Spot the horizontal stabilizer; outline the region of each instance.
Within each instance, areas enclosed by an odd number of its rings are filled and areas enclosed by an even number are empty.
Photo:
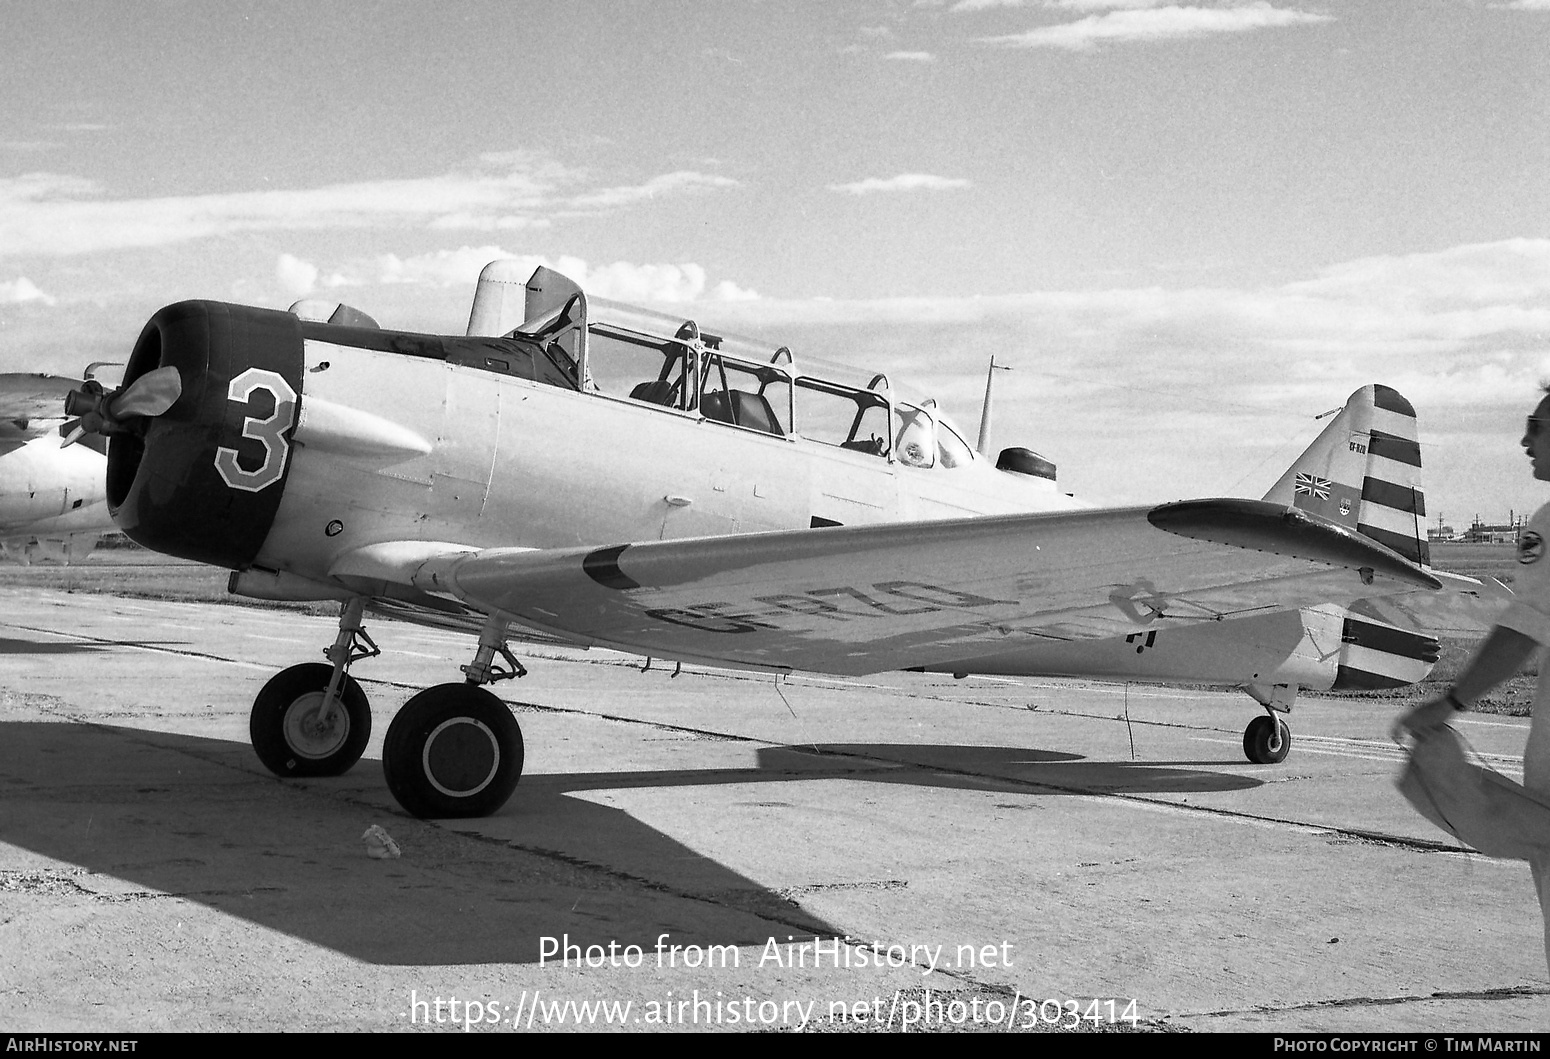
[[[1434,636],[1416,632],[1382,620],[1368,601],[1357,601],[1348,609],[1340,609],[1343,616],[1341,644],[1334,690],[1381,690],[1407,686],[1424,679],[1440,656],[1440,643]]]

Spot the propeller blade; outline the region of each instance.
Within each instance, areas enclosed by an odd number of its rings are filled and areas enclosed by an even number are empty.
[[[60,426],[60,433],[64,435],[60,445],[62,449],[81,440],[87,432],[82,420],[78,419]]]
[[[166,366],[152,371],[142,376],[108,402],[107,410],[113,418],[120,421],[135,416],[158,416],[170,409],[182,393],[181,379],[178,370],[172,366]]]

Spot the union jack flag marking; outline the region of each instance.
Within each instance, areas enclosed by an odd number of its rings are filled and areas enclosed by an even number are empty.
[[[1294,490],[1294,495],[1309,495],[1318,499],[1325,500],[1330,499],[1330,488],[1332,484],[1330,480],[1299,472],[1295,475]]]

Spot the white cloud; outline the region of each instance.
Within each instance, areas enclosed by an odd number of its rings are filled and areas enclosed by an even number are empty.
[[[734,301],[695,311],[701,325],[791,347],[799,363],[826,357],[887,374],[897,385],[920,382],[970,431],[978,415],[989,353],[1016,369],[997,381],[996,446],[1027,444],[1060,463],[1062,485],[1088,500],[1128,502],[1212,495],[1259,496],[1324,425],[1313,419],[1362,385],[1381,381],[1405,394],[1417,408],[1428,467],[1428,507],[1447,512],[1531,507],[1542,500],[1516,445],[1522,415],[1537,401],[1539,380],[1550,376],[1550,240],[1518,239],[1336,264],[1295,282],[1257,286],[1033,291],[999,296]]]
[[[133,247],[159,246],[200,238],[250,231],[374,227],[389,222],[428,223],[448,215],[480,209],[536,210],[552,198],[552,187],[527,172],[484,170],[427,177],[288,190],[239,192],[145,199],[106,199],[91,183],[67,176],[33,174],[0,182],[0,254],[67,255]]]
[[[902,174],[888,178],[868,178],[855,182],[829,185],[829,190],[859,195],[877,192],[893,192],[923,190],[948,190],[972,187],[970,180],[923,174]]]
[[[549,266],[573,279],[591,296],[624,302],[645,303],[685,303],[702,301],[745,302],[758,300],[757,293],[727,280],[709,286],[706,270],[698,264],[639,264],[619,262],[593,267],[576,258],[562,258]],[[541,264],[547,264],[543,259],[534,259]]]
[[[510,214],[475,213],[467,211],[459,211],[434,218],[427,225],[428,229],[441,231],[464,230],[493,231],[514,231],[541,230],[553,227],[550,217],[526,216]]]
[[[760,296],[753,290],[740,287],[736,284],[727,280],[721,280],[709,292],[709,299],[713,301],[738,301],[745,302],[758,301]]]
[[[658,197],[738,186],[729,178],[689,171],[669,172],[637,185],[571,190],[581,177],[531,153],[486,154],[471,166],[432,176],[284,190],[234,192],[164,198],[110,199],[96,183],[67,175],[38,173],[0,179],[0,256],[61,256],[140,247],[151,247],[243,232],[378,228],[391,223],[422,226],[429,229],[516,230],[546,226],[555,217],[577,216],[618,209]]]
[[[1138,9],[1164,6],[1168,0],[1044,0],[1044,7],[1080,11],[1089,11],[1119,9]]]
[[[319,274],[319,268],[288,253],[279,255],[276,264],[276,278],[282,289],[291,294],[299,296],[310,292],[316,287]]]
[[[624,262],[617,262],[589,270],[579,281],[585,289],[597,296],[626,302],[685,302],[694,300],[704,293],[706,286],[706,274],[704,268],[696,264],[674,265],[670,264],[636,265]]]
[[[929,63],[937,62],[936,56],[932,53],[925,51],[894,51],[882,56],[888,60]]]
[[[484,266],[495,259],[516,257],[498,246],[486,245],[438,251],[404,258],[394,254],[383,254],[364,261],[342,266],[339,270],[341,275],[348,277],[350,285],[377,284],[414,284],[438,287],[463,286],[471,290]],[[555,265],[540,257],[530,257],[531,265],[535,268],[541,264]]]
[[[962,342],[964,350],[992,347],[1038,351],[1030,368],[1085,375],[1111,364],[1128,373],[1139,362],[1152,386],[1244,394],[1304,395],[1311,405],[1332,390],[1374,381],[1364,376],[1381,370],[1394,385],[1425,393],[1443,407],[1478,405],[1512,392],[1529,393],[1550,366],[1550,240],[1517,239],[1408,255],[1363,259],[1331,266],[1310,279],[1261,288],[1161,288],[1040,291],[1000,296],[899,298],[862,301],[767,299],[724,307],[739,329],[779,336],[793,329],[857,343],[857,332],[902,335],[942,332],[953,337],[917,343],[922,374],[944,371],[944,352]]]
[[[576,196],[568,203],[574,208],[615,208],[677,192],[717,188],[730,188],[739,186],[738,182],[730,178],[690,171],[677,171],[655,177],[641,185],[611,187]]]
[[[578,257],[568,256],[515,255],[496,245],[481,245],[401,257],[392,253],[341,263],[322,284],[328,286],[415,285],[430,288],[464,288],[471,292],[484,266],[501,258],[520,262],[520,272],[545,266],[576,280],[591,296],[636,303],[735,302],[757,301],[758,293],[725,279],[712,284],[704,267],[693,263],[678,264],[617,262],[594,267]],[[318,273],[317,267],[293,259],[298,277]]]
[[[972,12],[1000,8],[1013,8],[1022,7],[1038,0],[961,0],[949,8],[949,13],[957,13]]]
[[[1018,34],[985,38],[984,43],[1023,48],[1050,47],[1076,51],[1087,50],[1100,43],[1171,40],[1333,21],[1331,16],[1275,7],[1263,0],[1250,4],[1220,8],[1173,6],[1155,8],[1114,10],[1073,22],[1041,27]]]
[[[31,302],[40,302],[46,305],[55,305],[55,299],[38,288],[32,281],[25,277],[20,277],[16,280],[0,282],[0,304],[19,304]]]
[[[1464,245],[1438,252],[1372,257],[1339,264],[1323,269],[1318,278],[1289,285],[1289,291],[1337,297],[1398,308],[1426,305],[1482,306],[1550,299],[1550,240],[1519,238],[1492,243]]]
[[[960,0],[949,9],[951,13],[964,13],[1001,8],[1017,8],[1036,5],[1043,7],[1082,11],[1157,7],[1168,0]]]
[[[1550,12],[1550,0],[1511,0],[1511,2],[1495,5],[1508,10],[1533,11],[1545,11]]]

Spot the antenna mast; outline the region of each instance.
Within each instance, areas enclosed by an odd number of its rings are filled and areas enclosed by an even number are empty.
[[[977,452],[988,459],[989,454],[992,414],[992,386],[995,370],[1012,371],[1011,366],[997,364],[992,354],[988,370],[984,401],[977,445]]]

